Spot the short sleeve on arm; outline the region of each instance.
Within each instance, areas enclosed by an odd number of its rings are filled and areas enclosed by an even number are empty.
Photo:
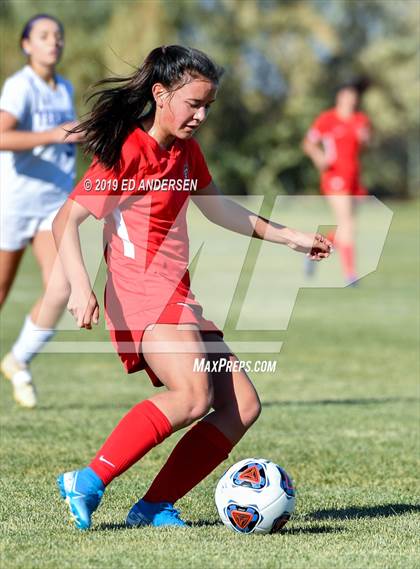
[[[141,155],[139,150],[133,150],[132,146],[125,143],[122,151],[120,165],[119,169],[106,169],[98,160],[94,158],[89,168],[83,177],[76,186],[69,197],[86,208],[92,214],[98,219],[104,218],[111,214],[113,210],[121,205],[135,194],[130,188],[136,188],[140,172]]]
[[[6,111],[14,116],[21,123],[23,122],[30,105],[30,87],[22,78],[16,77],[12,77],[7,79],[3,87],[0,98],[0,110]]]
[[[210,173],[204,157],[200,147],[198,143],[195,139],[191,139],[190,142],[191,171],[191,178],[197,181],[197,190],[203,189],[209,185],[212,180],[212,177]]]

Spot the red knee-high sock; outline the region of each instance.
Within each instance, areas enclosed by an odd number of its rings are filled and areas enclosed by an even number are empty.
[[[209,422],[201,421],[189,430],[178,443],[172,452],[167,461],[154,480],[144,497],[145,502],[167,502],[174,503],[186,494],[209,474],[223,461],[228,457],[233,445],[220,430]]]
[[[342,244],[338,243],[340,254],[343,271],[347,278],[354,278],[356,275],[354,253],[354,248],[353,244]]]
[[[123,417],[89,465],[104,483],[106,485],[130,467],[155,446],[163,441],[172,431],[172,426],[167,418],[151,401],[145,400],[135,406]]]

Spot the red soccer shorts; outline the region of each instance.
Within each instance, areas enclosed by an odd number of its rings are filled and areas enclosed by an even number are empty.
[[[327,171],[321,174],[321,193],[325,195],[341,195],[362,196],[367,195],[366,189],[362,186],[358,174],[344,174]]]
[[[118,330],[113,327],[110,328],[111,339],[122,362],[127,373],[132,373],[145,369],[155,387],[159,387],[163,385],[159,379],[147,364],[142,353],[142,341],[144,333],[147,327],[153,324],[196,324],[202,332],[214,332],[223,337],[223,334],[213,322],[204,318],[202,314],[203,312],[202,306],[195,302],[194,304],[180,303],[171,303],[166,305],[163,309],[158,318],[156,318],[156,310],[152,311],[148,317],[148,311],[138,312],[138,326],[132,330]]]

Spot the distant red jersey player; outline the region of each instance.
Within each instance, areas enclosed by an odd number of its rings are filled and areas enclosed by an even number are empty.
[[[359,154],[363,143],[367,141],[370,129],[368,116],[361,112],[355,112],[347,118],[340,116],[335,107],[320,114],[314,122],[309,131],[307,137],[310,142],[323,145],[326,161],[326,167],[321,173],[321,192],[327,195],[352,195],[356,196],[367,195],[367,192],[360,182],[360,175]]]
[[[338,227],[334,242],[340,251],[345,277],[349,284],[354,284],[357,280],[354,257],[354,223],[353,214],[354,204],[352,198],[368,195],[360,180],[360,167],[359,156],[364,144],[368,142],[370,135],[370,122],[368,116],[358,109],[361,96],[367,85],[366,81],[359,81],[343,84],[337,91],[335,107],[322,112],[314,121],[305,138],[303,147],[306,154],[310,157],[320,173],[320,185],[321,193],[327,196],[331,206],[336,216]]]

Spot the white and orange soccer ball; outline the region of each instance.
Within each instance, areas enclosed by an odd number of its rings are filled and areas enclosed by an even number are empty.
[[[263,534],[277,532],[288,522],[295,508],[296,496],[295,490],[292,480],[283,468],[268,460],[259,458],[247,458],[231,466],[220,479],[216,487],[215,498],[217,508],[222,521],[227,527],[241,533],[258,533]]]

